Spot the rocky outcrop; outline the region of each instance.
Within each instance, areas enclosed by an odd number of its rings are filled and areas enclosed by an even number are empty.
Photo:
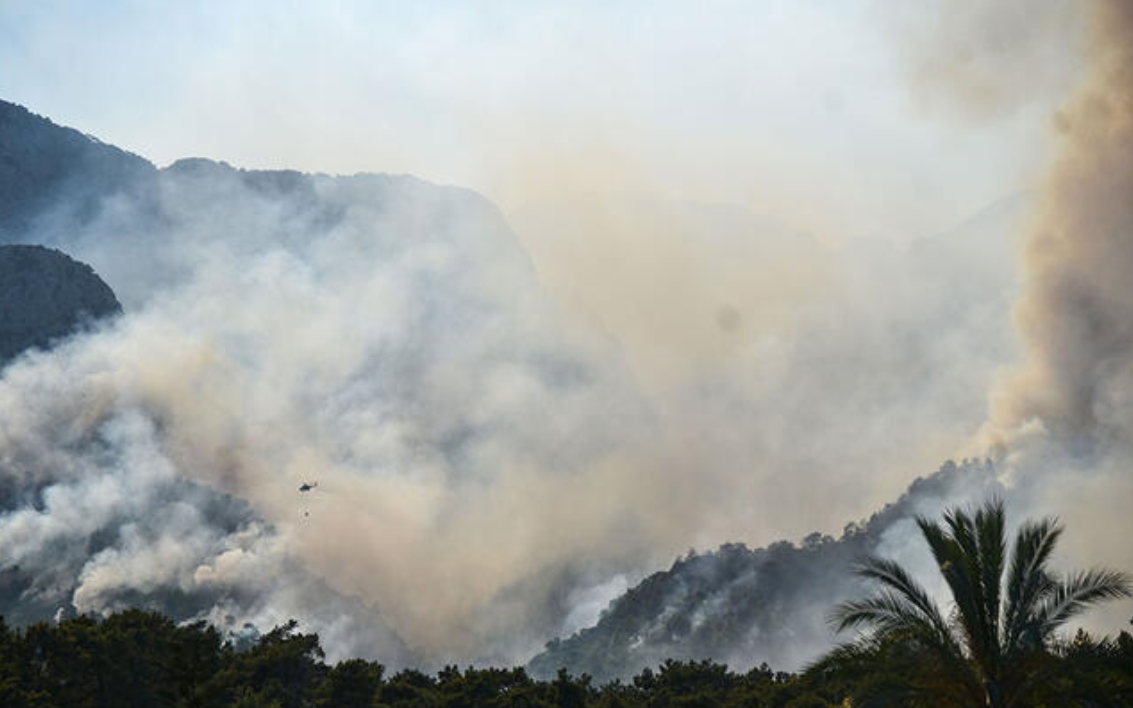
[[[121,307],[111,288],[88,266],[73,259],[59,251],[39,246],[8,245],[0,247],[0,364],[5,363],[29,348],[50,346],[54,342],[101,318],[121,312]]]

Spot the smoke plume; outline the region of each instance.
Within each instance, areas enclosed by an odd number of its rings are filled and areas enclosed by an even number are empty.
[[[1078,559],[1126,568],[1133,567],[1133,554],[1115,539],[1115,530],[1128,530],[1127,502],[1133,498],[1133,482],[1128,471],[1133,459],[1133,308],[1128,285],[1133,269],[1133,4],[1119,0],[1094,0],[1074,6],[1082,11],[1085,41],[1081,44],[1087,75],[1053,121],[1057,151],[1039,189],[1038,200],[1030,218],[1023,259],[1023,293],[1015,308],[1015,320],[1026,350],[1024,363],[1003,375],[992,391],[990,419],[982,439],[1004,458],[1021,507],[1062,515],[1072,531],[1071,551]],[[1129,610],[1111,607],[1112,620]]]
[[[1016,278],[1009,234],[1036,202],[1018,314],[1028,365],[997,385],[986,439],[1003,447],[1020,506],[1063,513],[1085,559],[1133,567],[1102,527],[1123,528],[1131,427],[1133,307],[1122,286],[1133,261],[1131,15],[1129,3],[1092,1],[1085,58],[1091,77],[1057,119],[1059,154],[1039,194],[1007,198],[953,228],[899,250],[883,242],[820,238],[748,207],[620,196],[551,206],[558,181],[510,214],[518,238],[495,207],[474,193],[398,177],[246,172],[204,160],[131,167],[131,183],[108,178],[28,212],[7,239],[53,245],[94,266],[125,305],[124,317],[51,351],[26,354],[0,373],[0,592],[45,611],[108,611],[143,599],[238,631],[295,617],[320,634],[332,657],[363,654],[391,663],[522,662],[553,636],[593,623],[607,598],[688,548],[835,532],[879,507],[978,434],[997,367],[1019,355],[1007,322]],[[1027,96],[1033,63],[1021,60],[988,81],[986,55],[1054,63],[1041,39],[1063,31],[1064,3],[1045,3],[1020,55],[1004,49],[1024,5],[1008,1],[990,30],[971,12],[934,30],[969,34],[966,69],[924,68],[986,115]],[[830,97],[812,117],[829,133],[834,109],[869,124],[868,98]],[[790,202],[820,225],[841,219],[800,188]],[[784,158],[761,176],[767,185],[805,183]],[[863,150],[841,165],[858,169],[875,157]],[[685,134],[678,120],[658,143]],[[753,118],[773,113],[757,100]],[[826,183],[830,193],[858,179]]]
[[[90,223],[69,220],[64,202],[42,219],[29,238],[60,242],[107,274],[129,309],[121,321],[54,351],[26,356],[7,369],[0,385],[4,411],[4,469],[18,480],[15,508],[0,517],[6,564],[35,580],[24,594],[80,611],[102,611],[170,589],[216,603],[208,612],[237,624],[299,616],[330,637],[334,653],[380,653],[394,664],[406,658],[396,636],[421,656],[504,661],[550,628],[491,608],[502,592],[548,566],[561,571],[584,552],[600,568],[603,547],[619,562],[635,543],[604,543],[611,532],[631,538],[649,516],[626,500],[640,470],[617,463],[641,416],[583,350],[560,342],[526,260],[493,207],[469,192],[428,186],[407,178],[313,178],[287,173],[245,175],[215,163],[188,160],[159,174],[154,204],[113,198]],[[536,603],[546,587],[522,591],[523,603]],[[345,643],[333,629],[336,622],[353,626]],[[556,502],[568,494],[576,501],[569,509]],[[533,411],[554,413],[533,425]]]
[[[1025,289],[1016,317],[1030,357],[1025,368],[1011,377],[996,391],[993,424],[1001,431],[1017,430],[1031,422],[1041,424],[1052,437],[1080,449],[1107,446],[1130,439],[1133,405],[1133,303],[1128,294],[1128,279],[1133,267],[1133,117],[1133,7],[1124,2],[1093,2],[1087,58],[1092,72],[1073,100],[1054,118],[1061,151],[1045,180],[1025,254]]]

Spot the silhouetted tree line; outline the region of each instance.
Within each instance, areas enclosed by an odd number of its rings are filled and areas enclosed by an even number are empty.
[[[646,669],[630,681],[595,685],[590,676],[572,676],[562,669],[552,681],[535,681],[521,668],[445,668],[434,675],[408,668],[388,676],[383,665],[355,658],[328,666],[316,635],[300,633],[294,621],[277,628],[241,649],[204,622],[180,626],[158,613],[130,610],[100,620],[85,616],[13,629],[0,620],[0,706],[7,708],[192,708],[356,708],[380,706],[411,708],[597,707],[608,708],[682,708],[742,706],[749,708],[818,708],[851,706],[862,682],[901,681],[906,668],[896,644],[890,666],[884,659],[859,676],[822,665],[801,673],[775,672],[765,665],[740,674],[712,661],[666,661],[656,669]],[[1083,633],[1050,655],[1065,668],[1066,680],[1086,681],[1102,688],[1110,706],[1133,706],[1133,637],[1124,631],[1114,640],[1096,640]]]

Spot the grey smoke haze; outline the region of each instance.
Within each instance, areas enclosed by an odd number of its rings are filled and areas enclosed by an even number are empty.
[[[900,55],[914,99],[921,109],[971,121],[1006,120],[1036,103],[1041,110],[1052,111],[1081,78],[1084,67],[1080,51],[1089,42],[1081,32],[1090,10],[1074,0],[998,0],[980,3],[958,3],[936,0],[916,5],[881,0],[874,4],[881,22],[897,32]]]
[[[156,220],[137,219],[138,204],[109,203],[90,224],[69,220],[64,203],[26,238],[62,244],[107,273],[130,308],[120,324],[50,354],[26,357],[5,371],[5,457],[36,478],[42,503],[4,516],[3,533],[18,552],[8,562],[36,576],[52,565],[53,533],[80,557],[114,513],[140,518],[80,568],[72,600],[79,611],[113,607],[114,591],[148,592],[167,583],[190,593],[230,582],[281,618],[290,613],[318,622],[332,593],[292,589],[312,582],[285,570],[290,557],[340,594],[370,603],[411,646],[428,657],[495,658],[520,627],[493,628],[485,608],[501,589],[583,553],[601,566],[591,547],[617,522],[631,538],[639,522],[631,505],[614,518],[595,484],[580,491],[581,508],[554,510],[563,488],[579,484],[632,436],[640,414],[619,399],[620,384],[560,343],[526,260],[493,207],[469,192],[428,186],[408,178],[307,179],[298,175],[245,175],[210,162],[184,162],[160,174]],[[249,502],[249,519],[226,533],[190,513],[192,505],[149,503],[179,477]],[[546,514],[568,515],[578,532],[566,538]],[[602,491],[630,474],[614,468],[604,475]],[[298,485],[318,479],[318,491],[300,497]],[[533,414],[551,409],[555,418],[535,424]],[[610,550],[623,563],[625,545]],[[201,522],[200,536],[183,532]],[[60,441],[60,425],[74,436]]]
[[[560,291],[562,311],[494,207],[470,192],[389,176],[328,177],[239,171],[207,161],[186,160],[152,175],[154,187],[103,196],[91,216],[78,216],[65,197],[34,221],[24,238],[63,246],[104,273],[128,308],[120,322],[57,350],[20,359],[3,373],[5,467],[29,499],[2,518],[0,533],[18,551],[8,563],[36,580],[27,596],[80,611],[106,611],[129,602],[180,594],[182,606],[231,628],[297,617],[320,632],[333,656],[364,653],[391,661],[520,661],[561,631],[576,629],[603,588],[667,562],[688,547],[836,529],[931,465],[976,419],[993,364],[1011,344],[1002,329],[1010,294],[1010,259],[973,271],[968,251],[1015,219],[1025,201],[1011,200],[910,251],[838,252],[741,210],[688,206],[674,212],[642,257],[669,261],[675,281],[625,280],[616,293],[647,309],[654,326],[636,334],[621,311],[577,312],[577,297]],[[818,258],[826,262],[821,288],[776,288],[794,273],[813,280]],[[763,281],[723,276],[738,252]],[[962,298],[947,287],[952,270],[963,270],[969,286]],[[703,262],[676,269],[673,253],[696,252]],[[610,241],[615,264],[636,244]],[[900,433],[922,440],[919,450],[893,444]],[[689,236],[703,231],[716,239],[696,246]],[[302,495],[297,486],[314,479],[319,488]],[[613,240],[641,235],[605,229]]]
[[[45,604],[103,611],[138,597],[180,592],[188,608],[233,628],[296,617],[321,634],[333,657],[361,653],[391,662],[522,661],[554,635],[577,628],[607,588],[628,584],[687,549],[836,531],[880,506],[977,436],[997,368],[1020,357],[1007,314],[1016,288],[1012,239],[1034,196],[1009,198],[951,230],[900,249],[875,241],[828,241],[747,208],[619,197],[555,205],[553,184],[525,191],[525,204],[508,215],[522,237],[516,239],[494,207],[470,192],[393,177],[241,173],[209,162],[185,161],[154,174],[154,191],[99,194],[92,211],[77,215],[63,199],[19,237],[53,245],[92,265],[113,286],[128,313],[112,327],[9,365],[0,377],[1,467],[24,497],[0,517],[5,563],[36,579],[27,596]],[[1089,59],[1098,77],[1064,113],[1064,153],[1037,201],[1060,215],[1041,255],[1028,255],[1023,337],[1043,386],[1003,383],[992,423],[1008,432],[1047,429],[1054,450],[1085,437],[1108,445],[1084,475],[1026,475],[1040,461],[1009,460],[1018,479],[1045,480],[1018,507],[1057,511],[1068,520],[1077,563],[1133,564],[1101,540],[1102,520],[1121,530],[1128,484],[1115,451],[1128,436],[1127,298],[1119,289],[1128,258],[1129,116],[1125,5],[1093,3],[1099,18]],[[1090,320],[1100,323],[1086,338],[1068,329]],[[318,479],[319,489],[301,496],[297,486]],[[1028,93],[995,89],[996,101]],[[1079,253],[1079,230],[1096,234]]]

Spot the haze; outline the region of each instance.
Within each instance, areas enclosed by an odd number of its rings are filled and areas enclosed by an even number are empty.
[[[497,204],[516,235],[517,252],[472,242],[451,293],[503,311],[502,326],[463,337],[464,318],[420,366],[428,390],[396,393],[419,425],[440,430],[467,415],[490,430],[467,466],[413,456],[396,433],[357,412],[387,395],[377,382],[402,370],[359,366],[369,346],[415,342],[413,262],[391,259],[355,232],[279,254],[269,245],[279,214],[245,210],[237,191],[183,206],[245,230],[187,227],[165,248],[192,273],[184,288],[165,291],[115,245],[78,252],[112,283],[127,309],[126,323],[53,361],[28,362],[7,376],[5,400],[109,361],[121,387],[162,410],[161,423],[124,413],[112,428],[127,453],[158,459],[145,474],[187,476],[235,494],[277,528],[243,551],[292,559],[333,590],[381,609],[383,620],[424,660],[522,660],[551,634],[591,623],[612,593],[686,549],[833,532],[873,511],[951,456],[996,454],[1018,492],[1017,509],[1059,513],[1081,531],[1074,561],[1129,567],[1133,557],[1104,536],[1129,525],[1115,499],[1128,500],[1127,336],[1066,341],[1064,323],[1082,316],[1047,287],[1066,264],[1069,281],[1087,284],[1096,265],[1128,252],[1131,220],[1112,195],[1128,194],[1128,87],[1125,11],[1119,1],[1003,0],[970,10],[949,3],[815,0],[685,3],[317,3],[0,3],[0,96],[160,164],[198,155],[245,167],[334,174],[401,173],[473,189]],[[583,381],[545,389],[499,364],[499,356],[542,360],[548,351],[586,372]],[[293,477],[310,472],[331,478],[326,487],[318,533],[293,522]],[[1076,302],[1116,329],[1128,302],[1119,268]],[[1065,187],[1068,171],[1095,187],[1088,204],[1111,217],[1088,220]],[[1036,257],[1036,223],[1066,225],[1048,240],[1064,258]],[[567,582],[555,610],[521,633],[557,582]],[[387,650],[380,638],[343,640],[344,652]],[[49,399],[39,417],[44,431],[66,406]],[[305,587],[278,606],[299,609],[315,590]],[[312,412],[301,407],[331,390],[342,396]],[[111,586],[146,560],[107,570]],[[1110,113],[1094,111],[1097,96],[1117,97]],[[97,608],[97,582],[75,600]],[[11,445],[50,448],[31,432]],[[398,470],[372,479],[366,461]],[[1091,157],[1101,148],[1118,156],[1102,167]],[[1114,237],[1078,238],[1098,225]],[[515,265],[529,257],[536,285]],[[390,225],[413,223],[410,205]],[[1030,385],[1060,392],[1036,398]]]

